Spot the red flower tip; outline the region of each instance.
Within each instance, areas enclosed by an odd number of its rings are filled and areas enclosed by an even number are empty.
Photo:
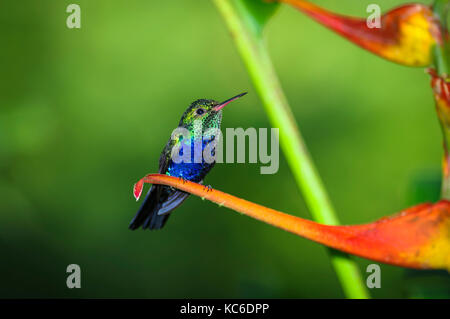
[[[135,196],[136,201],[138,201],[141,195],[143,188],[144,183],[144,179],[140,179],[136,184],[134,184],[133,192],[134,198]]]

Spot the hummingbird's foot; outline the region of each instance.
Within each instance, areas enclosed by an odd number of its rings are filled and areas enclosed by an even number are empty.
[[[182,177],[179,177],[179,178],[183,185],[184,184],[188,181],[184,178]]]
[[[210,185],[205,185],[203,190],[207,192],[209,192],[213,190],[212,186]]]

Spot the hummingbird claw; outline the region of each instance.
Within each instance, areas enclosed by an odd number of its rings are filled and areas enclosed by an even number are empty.
[[[207,192],[209,192],[213,190],[212,186],[210,185],[205,185],[203,190]]]

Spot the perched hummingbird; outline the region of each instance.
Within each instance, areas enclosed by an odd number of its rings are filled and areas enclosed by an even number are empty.
[[[169,216],[170,212],[182,204],[189,194],[171,187],[162,185],[152,185],[142,205],[136,215],[131,222],[129,228],[133,230],[141,226],[144,229],[159,229],[164,226]],[[220,103],[214,100],[204,99],[200,99],[193,102],[183,114],[179,123],[179,128],[184,128],[189,131],[191,139],[189,144],[192,146],[196,145],[200,145],[202,149],[202,155],[205,146],[215,138],[215,135],[205,139],[203,135],[208,129],[215,128],[220,129],[222,117],[222,109],[231,102],[247,93],[245,92]],[[202,183],[204,178],[214,165],[215,161],[209,162],[204,160],[203,155],[201,161],[196,161],[193,159],[195,150],[192,148],[191,156],[192,160],[187,163],[173,160],[172,155],[174,148],[180,149],[179,154],[182,155],[182,150],[181,143],[186,143],[181,137],[173,138],[171,137],[165,146],[160,156],[159,163],[159,173],[181,178],[187,180],[198,183]],[[194,124],[198,120],[201,124],[201,132],[195,129]]]

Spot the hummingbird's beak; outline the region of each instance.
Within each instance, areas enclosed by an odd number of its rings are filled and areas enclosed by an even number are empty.
[[[235,100],[247,94],[247,92],[245,92],[228,99],[221,103],[212,109],[214,109],[214,111],[218,111],[225,107],[226,105]]]

